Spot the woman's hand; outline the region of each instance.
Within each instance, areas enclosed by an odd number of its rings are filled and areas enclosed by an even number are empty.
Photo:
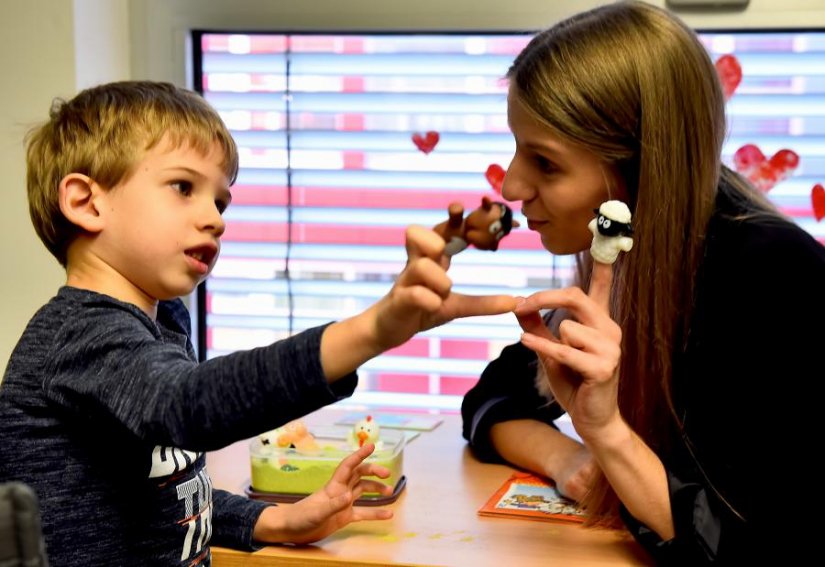
[[[355,501],[368,491],[385,495],[392,494],[392,487],[376,480],[366,480],[364,476],[389,477],[390,471],[385,467],[363,462],[374,450],[374,444],[366,444],[341,461],[330,480],[322,489],[291,505],[276,506],[265,509],[260,516],[254,528],[254,539],[258,542],[308,544],[322,539],[350,523],[365,520],[385,520],[392,517],[392,511],[383,508],[354,506]]]
[[[553,479],[559,492],[563,495],[578,502],[582,500],[591,486],[595,475],[598,470],[598,466],[586,447],[579,445],[568,453],[558,456],[553,460],[559,464],[547,471],[546,475]]]
[[[622,335],[620,327],[609,316],[609,306],[612,265],[594,262],[589,293],[585,294],[580,288],[576,287],[538,292],[525,299],[514,311],[523,330],[522,343],[536,353],[547,374],[554,396],[569,414],[578,433],[586,442],[589,437],[597,435],[620,418],[617,399]],[[566,309],[572,317],[561,322],[557,337],[541,321],[539,310],[544,308]]]

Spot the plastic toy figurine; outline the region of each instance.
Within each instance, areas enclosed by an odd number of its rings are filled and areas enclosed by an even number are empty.
[[[356,422],[349,434],[349,442],[353,449],[360,448],[366,443],[373,443],[378,451],[383,444],[379,439],[380,427],[370,414],[364,418]]]
[[[260,435],[259,438],[263,445],[276,445],[283,448],[288,447],[294,448],[297,452],[305,454],[316,454],[320,452],[321,448],[307,428],[305,424],[300,420],[294,420],[279,428]]]
[[[471,244],[478,249],[496,251],[501,239],[511,232],[512,228],[520,226],[518,222],[513,220],[512,210],[504,203],[492,201],[489,197],[483,196],[480,207],[471,212],[467,217],[463,219],[464,207],[460,202],[451,202],[448,208],[449,219],[437,225],[432,229],[446,240],[445,255],[452,256],[464,250]]]
[[[593,234],[593,239],[590,251],[594,260],[606,264],[614,263],[620,251],[630,251],[634,242],[629,236],[632,232],[630,211],[626,204],[617,200],[610,200],[601,204],[599,208],[594,210],[597,216],[589,223],[588,227]]]

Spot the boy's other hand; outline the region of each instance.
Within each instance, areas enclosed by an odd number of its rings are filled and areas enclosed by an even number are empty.
[[[385,467],[363,462],[374,450],[374,444],[366,444],[342,460],[334,472],[331,479],[322,489],[291,505],[269,507],[262,512],[254,529],[254,540],[265,543],[282,543],[309,544],[322,539],[350,523],[365,520],[385,520],[392,517],[392,511],[382,508],[354,506],[355,501],[365,493],[378,493],[385,496],[392,493],[393,488],[381,482],[362,478],[368,476],[388,478],[391,472]]]

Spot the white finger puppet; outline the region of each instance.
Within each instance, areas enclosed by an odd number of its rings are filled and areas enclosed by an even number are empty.
[[[593,238],[590,251],[594,260],[606,264],[614,263],[620,251],[630,251],[633,245],[630,210],[625,203],[617,200],[603,202],[598,209],[594,210],[597,216],[589,223],[588,227],[593,234]]]
[[[349,436],[348,440],[350,445],[355,449],[362,447],[367,443],[374,443],[376,450],[381,450],[383,443],[379,440],[380,428],[376,421],[369,415],[355,423],[353,429],[349,432]]]

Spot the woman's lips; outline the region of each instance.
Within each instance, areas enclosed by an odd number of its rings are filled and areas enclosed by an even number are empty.
[[[528,228],[533,231],[537,231],[543,226],[547,224],[547,222],[545,221],[540,221],[536,220],[528,219],[527,224],[528,224]]]

